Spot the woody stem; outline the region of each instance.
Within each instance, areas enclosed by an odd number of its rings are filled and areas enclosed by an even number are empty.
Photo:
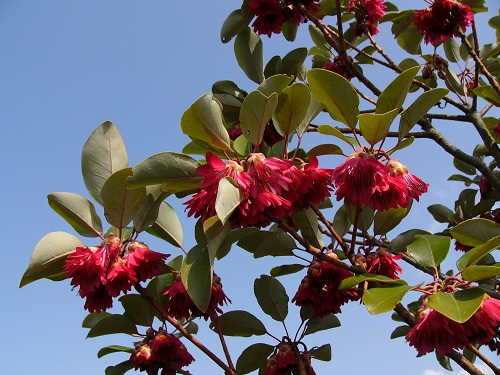
[[[212,321],[213,322],[220,340],[227,362],[230,368],[235,371],[235,368],[232,359],[221,328],[218,314],[215,311],[211,317]]]
[[[469,345],[468,347],[477,357],[481,359],[482,362],[492,369],[495,374],[495,375],[499,375],[500,374],[500,370],[497,366],[481,353],[477,347],[473,345]]]

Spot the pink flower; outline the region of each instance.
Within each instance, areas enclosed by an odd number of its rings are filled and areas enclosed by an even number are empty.
[[[283,23],[287,21],[284,13],[285,9],[281,4],[279,0],[250,0],[247,4],[251,11],[257,15],[257,17],[252,25],[254,30],[256,33],[270,36],[274,33],[281,33]]]
[[[151,347],[147,344],[142,343],[137,345],[135,349],[131,355],[130,360],[135,370],[146,371],[152,366],[152,352]]]
[[[496,336],[500,321],[500,300],[487,296],[486,296],[479,310],[467,321],[463,324],[470,344],[487,344]]]
[[[338,57],[336,57],[333,61],[329,60],[320,68],[331,71],[340,75],[350,81],[354,76],[352,72],[351,67],[347,64],[345,62],[342,58]]]
[[[375,189],[370,199],[368,206],[374,209],[381,211],[399,207],[407,207],[411,200],[409,194],[408,187],[404,179],[399,176],[395,177],[386,174],[385,181],[387,185],[385,189]]]
[[[85,297],[96,290],[101,286],[100,275],[101,269],[98,264],[98,258],[100,254],[98,248],[81,247],[77,247],[74,253],[68,255],[65,262],[64,269],[67,275],[72,278],[71,283],[72,286],[79,286],[79,293],[81,297]]]
[[[383,0],[349,0],[349,10],[354,12],[357,21],[356,30],[357,35],[361,35],[368,32],[372,35],[378,34],[378,25],[385,14],[385,5]]]
[[[137,281],[143,281],[152,278],[160,273],[164,266],[165,259],[170,255],[156,252],[149,249],[147,245],[137,242],[133,242],[128,246],[127,265],[133,270],[137,277]]]
[[[424,36],[425,43],[430,43],[435,47],[448,40],[454,37],[460,36],[460,32],[465,32],[466,28],[473,22],[474,15],[470,7],[467,5],[454,0],[434,0],[433,4],[429,7],[415,12],[415,25]]]
[[[112,265],[107,273],[105,286],[107,291],[110,296],[114,297],[118,296],[122,292],[126,292],[130,290],[133,285],[137,282],[137,278],[135,272],[128,266],[123,258],[118,258],[116,262]]]
[[[402,272],[402,268],[395,261],[401,259],[403,255],[399,255],[395,256],[391,254],[385,249],[381,249],[374,253],[367,255],[367,273],[373,273],[383,275],[396,280],[399,279],[398,273]]]
[[[429,185],[423,181],[418,177],[408,172],[408,168],[403,164],[397,160],[391,159],[388,164],[389,171],[390,175],[397,177],[402,177],[404,181],[407,186],[409,200],[414,199],[418,201],[420,196],[428,191]],[[410,203],[408,200],[408,204]]]
[[[181,367],[187,366],[193,362],[194,358],[189,353],[184,345],[177,337],[162,330],[160,330],[157,335],[153,338],[149,344],[152,353],[151,358],[162,367],[173,371],[174,375]]]
[[[103,284],[96,289],[89,293],[86,297],[84,308],[90,312],[102,312],[112,307],[113,301],[111,296],[109,295],[107,290]]]

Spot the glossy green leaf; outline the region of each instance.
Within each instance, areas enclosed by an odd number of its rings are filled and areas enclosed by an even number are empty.
[[[294,41],[296,37],[298,29],[298,25],[296,22],[288,21],[282,25],[282,33],[286,40],[290,41]]]
[[[323,106],[312,96],[311,97],[310,102],[305,115],[302,121],[299,125],[296,130],[299,137],[303,136],[304,132],[305,133],[309,126],[312,120],[316,118],[321,112],[323,110]]]
[[[411,328],[407,325],[402,325],[404,326],[399,326],[391,333],[390,338],[393,339],[401,337],[406,336],[406,335],[410,329]]]
[[[97,357],[100,358],[106,355],[113,353],[119,352],[132,353],[133,349],[128,347],[117,345],[110,345],[112,346],[107,346],[100,349],[97,354]]]
[[[284,256],[293,255],[292,250],[296,248],[294,240],[286,233],[281,230],[276,230],[274,231],[260,231],[245,237],[238,242],[238,246],[254,254],[255,258],[266,256]]]
[[[439,204],[428,206],[427,209],[431,214],[436,221],[442,223],[448,223],[452,221],[453,220],[454,212],[452,211],[447,207],[443,205]]]
[[[170,243],[171,244],[178,247],[183,248],[183,230],[182,225],[174,209],[166,202],[161,202],[159,209],[157,218],[155,222],[151,227],[147,229],[147,232]]]
[[[481,244],[496,236],[500,235],[500,225],[490,220],[479,218],[475,218],[464,221],[450,229],[450,234],[461,243],[467,246],[476,246]]]
[[[235,40],[234,47],[235,56],[240,67],[251,80],[257,83],[261,83],[264,79],[263,66],[263,49],[262,42],[259,36],[252,31],[247,27],[246,29],[239,33]]]
[[[311,149],[308,153],[309,156],[334,155],[343,155],[343,151],[342,150],[339,146],[331,144],[322,144],[316,146]]]
[[[66,257],[71,253],[74,252],[76,247],[85,246],[77,237],[65,232],[50,232],[43,237],[36,245],[33,252],[28,266],[21,279],[19,287],[22,287],[32,282],[43,278],[47,278],[53,280],[63,280],[66,276],[63,268]]]
[[[241,202],[243,198],[240,192],[239,188],[234,181],[226,177],[220,180],[218,187],[217,195],[215,203],[215,210],[222,224],[225,224],[231,215],[234,210],[238,207]]]
[[[383,211],[377,211],[374,217],[374,231],[375,235],[386,234],[397,226],[408,214],[410,212],[411,206],[409,207],[400,207]]]
[[[404,49],[408,53],[416,55],[422,53],[420,45],[423,37],[419,30],[412,24],[405,28],[403,32],[402,32],[397,36],[396,40],[399,46]]]
[[[150,281],[147,286],[146,291],[147,295],[153,299],[157,303],[162,306],[165,302],[166,296],[163,296],[163,292],[172,284],[175,279],[175,275],[172,273],[166,273],[157,276]],[[180,261],[182,261],[182,256],[180,256]],[[180,265],[179,268],[175,270],[180,270]],[[154,313],[157,314],[157,312]]]
[[[308,27],[309,32],[311,39],[314,43],[317,46],[323,48],[330,48],[330,47],[324,36],[317,26],[314,25],[310,23]]]
[[[308,71],[307,75],[312,94],[318,102],[324,106],[333,118],[347,125],[352,128],[355,128],[357,121],[357,116],[359,112],[359,97],[350,82],[340,75],[323,69],[313,69]]]
[[[288,313],[288,304],[289,298],[284,287],[277,279],[266,275],[261,275],[260,278],[256,279],[254,283],[254,293],[263,312],[270,316],[275,320],[280,321],[284,321]]]
[[[292,264],[288,265],[284,265],[273,267],[270,272],[271,277],[277,277],[295,273],[300,271],[307,267],[306,266],[301,264]]]
[[[445,54],[447,58],[450,62],[456,62],[460,61],[460,45],[452,38],[443,43],[443,46]]]
[[[375,274],[366,273],[346,278],[340,284],[338,288],[339,290],[343,290],[350,289],[365,281],[370,281],[386,283],[399,283],[399,280],[395,280],[386,276]]]
[[[208,251],[204,246],[197,245],[190,250],[188,254],[184,257],[181,269],[181,278],[185,288],[196,306],[203,312],[207,310],[210,300],[213,274],[211,264],[209,257]]]
[[[331,345],[329,344],[325,344],[320,347],[311,349],[308,353],[314,358],[323,361],[330,361],[331,359]]]
[[[217,216],[213,216],[203,222],[203,230],[205,235],[207,250],[208,248],[209,259],[212,265],[219,250],[223,244],[230,230],[230,223],[223,224]]]
[[[82,152],[81,165],[84,182],[87,189],[91,195],[97,202],[102,203],[101,190],[105,182],[111,175],[117,171],[127,167],[128,163],[128,158],[125,146],[122,138],[116,126],[111,121],[105,121],[94,130],[84,145]]]
[[[96,337],[104,335],[114,334],[118,333],[133,334],[137,333],[137,329],[134,323],[128,318],[122,315],[118,314],[112,314],[100,320],[92,327],[88,333],[87,338]]]
[[[262,343],[256,343],[258,344],[253,344],[246,348],[239,357],[236,364],[236,370],[238,374],[246,374],[258,369],[264,367],[267,361],[267,357],[273,352],[274,346]]]
[[[494,250],[500,248],[500,235],[492,238],[484,243],[473,248],[468,251],[457,260],[457,266],[459,270],[464,270],[468,266],[475,264],[481,260],[485,256]]]
[[[230,145],[230,139],[226,129],[223,114],[223,108],[220,102],[215,98],[213,94],[204,94],[194,102],[184,114],[181,119],[181,128],[183,133],[194,139],[198,139],[217,149],[226,150],[231,150]]]
[[[305,78],[304,77],[304,62],[307,57],[308,53],[307,48],[298,48],[291,51],[286,55],[282,58],[281,67],[281,73],[295,76],[301,79]]]
[[[235,310],[222,314],[219,318],[219,322],[223,335],[230,336],[249,337],[253,335],[262,335],[266,334],[266,328],[260,320],[249,312],[241,310]]]
[[[62,217],[80,234],[87,237],[97,237],[102,231],[102,224],[100,219],[96,212],[94,205],[87,199],[77,194],[65,192],[57,192],[47,195],[48,201],[50,207]]]
[[[119,298],[119,302],[120,301],[125,311],[124,315],[136,324],[139,325],[148,327],[152,324],[154,316],[154,311],[149,301],[145,300],[141,295],[137,294],[128,294]]]
[[[222,43],[227,43],[235,36],[244,30],[248,25],[254,16],[248,9],[243,8],[241,9],[237,9],[230,13],[224,22],[221,29],[220,36]]]
[[[476,95],[481,97],[485,99],[496,106],[500,106],[500,94],[498,94],[494,88],[490,86],[484,86],[476,88],[473,91]]]
[[[146,194],[145,198],[141,204],[137,209],[134,215],[133,220],[134,226],[134,230],[139,233],[147,229],[157,221],[161,204],[168,195],[169,194],[162,191],[161,185],[151,185],[146,187]]]
[[[386,87],[377,100],[376,111],[377,114],[383,114],[402,107],[403,104],[411,86],[413,80],[418,72],[420,68],[419,66],[410,68],[404,71]]]
[[[447,293],[439,292],[430,296],[428,302],[430,307],[451,319],[459,323],[465,323],[480,307],[485,295],[483,290],[479,288],[472,288],[470,289],[463,290],[453,293]]]
[[[281,93],[283,89],[285,89],[293,80],[293,76],[288,75],[284,74],[277,74],[272,76],[271,76],[265,80],[258,86],[257,90],[269,98],[273,93]]]
[[[380,314],[391,310],[401,301],[404,296],[411,288],[404,282],[385,285],[387,286],[367,289],[364,293],[362,300],[370,314]]]
[[[448,94],[449,90],[442,88],[436,88],[425,92],[418,97],[406,110],[402,112],[399,125],[399,137],[401,139],[408,134],[416,123],[423,118],[432,107],[438,103],[442,98]]]
[[[250,142],[257,145],[261,143],[266,127],[278,105],[278,94],[272,92],[269,97],[265,95],[258,90],[257,90],[250,93],[245,99],[242,104],[239,116],[240,124],[243,134],[248,140]]]
[[[321,134],[331,135],[336,137],[355,147],[360,145],[358,145],[358,143],[355,138],[347,136],[341,132],[341,131],[334,127],[329,125],[319,125],[317,131]]]
[[[395,152],[406,148],[412,145],[415,139],[414,137],[410,137],[399,141],[396,146],[391,149],[391,150],[387,152],[390,156],[391,155]]]
[[[127,180],[132,174],[132,168],[127,168],[116,172],[111,176],[108,179],[103,186],[101,193],[104,209],[104,214],[108,222],[118,228],[124,228],[131,222],[134,214],[144,200],[146,195],[146,190],[144,187],[131,190],[127,189]]]
[[[105,375],[122,375],[133,368],[133,367],[132,363],[128,360],[126,361],[120,363],[120,364],[113,366],[108,366],[105,371]]]
[[[89,313],[84,319],[82,323],[82,327],[85,328],[92,328],[101,320],[111,315],[110,313],[106,312],[99,312],[97,313]]]
[[[448,253],[451,241],[449,237],[434,235],[416,235],[414,241],[407,246],[407,253],[416,260],[415,261],[421,265],[428,267],[438,267],[446,257]]]
[[[471,281],[478,281],[491,278],[500,275],[500,263],[495,263],[497,264],[491,266],[489,265],[472,265],[465,268],[462,272],[462,276],[464,280]]]
[[[302,210],[294,214],[292,218],[295,225],[300,231],[303,237],[312,245],[316,247],[320,248],[324,247],[323,236],[319,228],[318,222],[318,218],[316,214],[313,209],[305,209],[307,210]]]
[[[390,242],[390,248],[401,252],[406,250],[407,246],[415,240],[415,236],[419,234],[431,234],[428,232],[423,230],[417,229],[411,229],[400,234]]]
[[[358,215],[357,211],[358,207],[353,205],[349,205],[345,204],[344,206],[346,211],[349,222],[354,225],[357,217],[357,225],[358,229],[364,230],[368,230],[371,226],[373,222],[374,218],[374,210],[368,207],[362,207]]]
[[[308,335],[317,332],[334,328],[342,326],[340,322],[336,315],[330,314],[323,317],[314,317],[309,320],[307,324],[307,328],[305,331],[305,335]]]
[[[399,113],[399,107],[386,113],[377,114],[369,113],[357,115],[359,120],[361,132],[364,138],[372,145],[373,145],[385,138],[394,119]]]
[[[278,97],[278,103],[273,115],[273,121],[278,130],[283,134],[292,134],[299,126],[303,121],[306,116],[311,100],[311,94],[307,85],[300,83],[296,83],[287,87],[286,87]]]

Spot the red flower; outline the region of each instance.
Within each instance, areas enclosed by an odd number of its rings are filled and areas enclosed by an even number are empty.
[[[465,245],[456,240],[455,243],[455,250],[459,251],[463,251],[466,252],[473,248],[473,247]]]
[[[287,21],[284,13],[285,9],[281,4],[279,0],[251,0],[247,3],[250,10],[258,16],[252,25],[255,32],[259,34],[264,34],[270,36],[274,33],[281,33],[283,23]]]
[[[206,320],[211,317],[212,314],[222,312],[219,306],[221,306],[230,301],[224,293],[219,278],[215,275],[212,285],[211,297],[209,305],[205,313],[201,312],[196,306],[188,294],[180,278],[175,281],[164,291],[163,295],[167,295],[168,299],[166,305],[167,313],[177,319],[187,319],[191,317],[199,317],[203,316]]]
[[[277,132],[273,124],[269,122],[266,126],[264,133],[263,140],[269,147],[271,147],[275,144],[285,139],[284,138],[284,137]]]
[[[234,141],[235,140],[241,135],[242,135],[242,131],[239,125],[237,125],[232,128],[228,130],[228,132],[230,139]]]
[[[102,285],[96,289],[89,293],[86,297],[84,308],[91,312],[91,313],[96,312],[102,312],[112,307],[113,302],[112,298],[108,293],[107,289]]]
[[[375,253],[367,255],[367,273],[373,273],[383,275],[396,280],[400,278],[398,275],[403,269],[394,261],[401,259],[403,255],[399,255],[395,256],[391,254],[385,249],[381,249]]]
[[[491,185],[489,181],[486,177],[482,176],[481,177],[479,183],[480,193],[482,198],[485,198],[490,191],[492,191],[492,189]]]
[[[430,43],[435,47],[448,40],[454,37],[460,36],[460,32],[464,32],[471,23],[474,17],[474,14],[469,6],[454,0],[434,0],[433,4],[429,7],[415,12],[415,25],[424,36],[425,43]]]
[[[329,60],[320,68],[331,71],[340,75],[350,81],[355,76],[352,72],[351,67],[347,64],[346,64],[345,60],[339,57],[336,57],[333,61]]]
[[[218,187],[220,180],[226,177],[232,177],[237,183],[242,191],[246,191],[249,187],[249,178],[246,172],[243,172],[243,167],[235,161],[230,160],[226,163],[209,151],[206,155],[207,164],[197,168],[197,173],[203,177],[203,181],[199,192],[194,195],[186,202],[188,212],[188,216],[200,217],[204,220],[215,215],[215,203],[217,195]]]
[[[107,273],[105,286],[107,291],[110,296],[114,297],[118,296],[122,292],[126,292],[130,290],[133,285],[137,282],[137,278],[135,272],[128,266],[123,258],[118,258],[114,264],[112,265]]]
[[[299,373],[299,359],[303,363],[307,375],[316,375],[310,364],[310,356],[307,352],[299,353],[290,343],[280,343],[277,347],[277,351],[267,361],[264,371],[264,375],[290,375]]]
[[[408,172],[408,168],[403,164],[397,160],[391,159],[388,164],[389,172],[392,176],[402,177],[407,186],[409,199],[414,199],[418,201],[420,196],[428,191],[429,185],[423,181],[418,177]]]
[[[500,123],[498,123],[493,129],[494,134],[496,137],[500,137]]]
[[[131,355],[130,360],[135,370],[145,371],[149,369],[152,365],[152,352],[151,348],[148,344],[142,343],[137,345],[134,351]]]
[[[336,194],[337,200],[345,199],[346,204],[361,206],[370,206],[370,202],[373,194],[378,191],[384,191],[388,189],[387,174],[387,168],[379,161],[373,157],[362,152],[357,152],[349,157],[345,162],[333,170],[333,179],[336,189]]]
[[[336,314],[341,312],[340,308],[342,304],[359,299],[360,297],[359,292],[353,289],[343,290],[339,290],[338,287],[341,281],[354,275],[350,271],[327,261],[322,261],[314,260],[309,267],[307,275],[302,281],[300,286],[292,301],[297,305],[302,307],[309,306],[313,308],[316,316],[323,316],[332,313]]]
[[[467,321],[463,324],[468,336],[469,343],[474,344],[488,344],[496,335],[500,322],[500,300],[486,296],[482,303],[482,304],[478,311]]]
[[[368,32],[372,35],[378,34],[378,25],[385,14],[385,5],[383,0],[349,0],[349,10],[354,12],[357,21],[356,30],[357,35],[361,35]]]
[[[189,353],[181,341],[176,337],[164,331],[160,330],[157,335],[153,338],[149,344],[152,353],[151,358],[157,363],[168,370],[173,370],[174,372],[182,367],[187,366],[193,362],[194,358]]]
[[[71,283],[72,286],[79,286],[79,293],[81,297],[86,297],[101,286],[100,275],[101,269],[98,264],[98,258],[100,254],[99,248],[77,247],[74,253],[68,255],[65,262],[64,269],[67,275],[72,278]]]
[[[399,207],[407,207],[411,200],[409,194],[408,187],[404,179],[400,176],[395,177],[388,174],[385,178],[386,185],[386,189],[376,189],[372,195],[368,206],[381,211]]]
[[[149,249],[147,245],[138,242],[134,242],[129,245],[128,250],[127,262],[128,266],[134,271],[137,277],[137,281],[144,281],[153,277],[159,274],[164,266],[165,259],[170,255],[156,252]]]

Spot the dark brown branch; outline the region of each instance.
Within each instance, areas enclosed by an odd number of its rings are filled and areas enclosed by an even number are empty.
[[[458,351],[453,351],[449,353],[448,352],[447,356],[454,361],[463,369],[472,375],[485,375],[485,374],[463,355],[457,352]]]
[[[484,144],[497,163],[500,166],[500,150],[496,142],[489,132],[489,131],[481,116],[478,112],[473,112],[470,116],[470,121],[472,122],[480,136]]]
[[[231,375],[237,375],[237,373],[227,365],[215,354],[187,331],[182,324],[172,317],[150,297],[140,285],[136,284],[135,288],[142,297],[150,303],[152,307],[160,313],[162,317],[178,330],[182,335],[184,337],[192,343],[228,374]]]
[[[219,318],[216,312],[211,316],[212,323],[213,322],[218,335],[228,364],[230,368],[234,371],[236,371],[233,362],[223,334],[222,331],[220,324]]]
[[[348,245],[344,242],[343,238],[337,233],[330,221],[328,221],[321,211],[316,207],[313,206],[313,209],[322,223],[326,226],[331,237],[335,238],[335,239],[340,245],[346,254],[348,254],[347,253],[349,249]]]
[[[458,115],[440,114],[427,114],[425,117],[432,119],[436,119],[454,121],[467,122],[471,122],[471,121],[470,117],[462,115]]]
[[[477,357],[481,359],[481,361],[487,365],[488,367],[492,369],[495,374],[495,375],[499,375],[500,373],[500,369],[492,362],[482,353],[480,352],[478,348],[473,345],[469,345],[468,347]]]
[[[396,67],[397,66],[391,58],[385,52],[382,48],[376,41],[370,33],[368,31],[367,35],[372,45],[377,51],[387,62],[388,63],[390,68]]]

